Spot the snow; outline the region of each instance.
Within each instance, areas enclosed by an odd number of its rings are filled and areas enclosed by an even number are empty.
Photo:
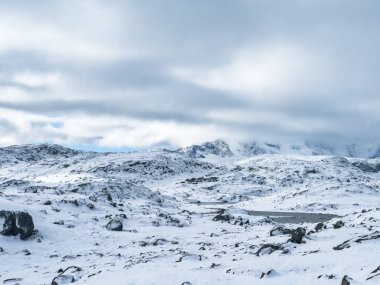
[[[376,276],[380,246],[380,172],[376,169],[380,159],[340,157],[324,155],[269,153],[252,156],[235,153],[226,156],[228,144],[220,143],[211,146],[211,151],[202,146],[202,156],[189,156],[187,152],[159,150],[136,153],[99,153],[74,151],[54,145],[18,146],[0,149],[0,210],[27,211],[33,218],[37,234],[24,242],[18,237],[0,236],[0,283],[30,285],[51,284],[54,278],[63,284],[73,276],[76,284],[314,284],[339,284],[345,274],[353,279],[352,284],[380,284],[380,275]],[[324,223],[325,229],[315,231],[316,223],[280,224],[265,216],[249,216],[246,210],[281,211],[334,214],[340,216]],[[290,242],[290,236],[282,234],[270,235],[270,231],[278,226],[294,229],[302,226],[307,232],[301,244]],[[231,217],[230,221],[212,220],[222,208]],[[122,231],[114,231],[107,224],[114,220],[122,222]],[[259,250],[265,244],[280,245],[276,251]],[[338,221],[342,221],[343,227],[333,228]],[[223,151],[216,151],[214,147],[221,147]],[[193,203],[197,201],[210,203]]]

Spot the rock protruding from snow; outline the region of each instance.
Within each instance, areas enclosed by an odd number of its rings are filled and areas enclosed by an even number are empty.
[[[217,141],[207,142],[206,143],[199,145],[193,145],[179,150],[179,152],[184,154],[189,157],[194,158],[204,158],[210,155],[214,155],[220,157],[228,157],[233,155],[232,151],[231,151],[229,146],[225,141],[221,140],[215,140]]]
[[[111,231],[122,231],[123,229],[123,224],[120,220],[116,219],[112,219],[106,226],[107,229]]]
[[[341,285],[350,285],[352,280],[351,278],[346,275],[345,275],[342,280]]]
[[[2,229],[0,234],[7,236],[15,236],[20,234],[20,239],[25,240],[29,238],[33,233],[34,229],[34,225],[32,217],[28,213],[24,212],[2,211],[0,211],[0,217],[3,221]]]
[[[75,278],[71,275],[60,275],[56,277],[55,277],[52,282],[51,285],[56,285],[67,284],[74,283],[75,282]]]
[[[305,236],[306,232],[305,228],[299,227],[298,228],[292,231],[291,232],[291,238],[290,240],[291,242],[301,244],[302,242],[303,237]]]

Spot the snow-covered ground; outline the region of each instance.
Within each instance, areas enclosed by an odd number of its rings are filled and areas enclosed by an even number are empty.
[[[46,284],[62,284],[73,281],[77,284],[256,284],[340,284],[345,274],[354,280],[350,284],[380,284],[380,158],[369,159],[298,154],[231,152],[227,144],[220,142],[176,151],[159,150],[136,153],[96,153],[75,151],[54,145],[38,145],[18,146],[0,149],[0,210],[27,211],[33,218],[36,231],[28,240],[22,240],[17,236],[0,236],[0,282],[7,284],[33,285]],[[305,221],[299,224],[280,224],[271,217],[249,215],[246,210],[279,211],[335,214],[339,216],[321,224]],[[280,226],[290,230],[305,228],[300,244],[294,240],[292,233],[272,230]],[[122,231],[115,230],[121,223]],[[196,202],[220,202],[206,204]]]

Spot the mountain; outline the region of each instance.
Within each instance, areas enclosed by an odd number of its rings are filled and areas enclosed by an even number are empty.
[[[234,155],[238,155],[248,157],[259,155],[270,154],[297,155],[316,155],[339,156],[346,157],[369,158],[375,158],[380,157],[380,143],[375,143],[366,145],[352,144],[347,144],[341,145],[334,143],[325,143],[308,141],[304,142],[280,143],[266,142],[256,141],[240,143],[236,149],[232,149],[224,140],[215,140],[217,141],[207,142],[200,145],[194,145],[179,149],[177,152],[184,154],[189,157],[193,158],[220,157],[230,157]]]
[[[376,263],[380,238],[380,158],[371,159],[336,156],[346,149],[329,148],[324,145],[253,143],[242,144],[234,149],[225,142],[217,141],[175,150],[156,149],[130,153],[99,153],[73,150],[56,145],[43,144],[15,146],[0,149],[0,282],[6,284],[40,285],[45,284],[156,284],[250,284],[339,284],[346,274],[359,284],[378,284],[380,280]]]
[[[189,157],[194,158],[204,158],[210,155],[212,155],[222,157],[228,157],[233,155],[228,144],[225,141],[221,140],[214,140],[216,141],[208,142],[204,143],[200,145],[194,145],[183,148],[178,150],[178,152],[184,154]]]

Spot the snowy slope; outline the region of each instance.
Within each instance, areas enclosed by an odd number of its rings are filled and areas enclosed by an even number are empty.
[[[26,211],[33,217],[36,233],[24,242],[17,236],[0,236],[0,281],[4,284],[50,284],[58,275],[57,284],[73,280],[78,284],[237,284],[340,284],[345,274],[352,278],[351,284],[379,284],[380,222],[380,159],[371,159],[315,155],[305,146],[293,152],[281,152],[286,146],[266,145],[245,146],[246,152],[233,150],[224,142],[219,141],[174,151],[160,150],[131,153],[100,153],[76,151],[52,144],[17,146],[0,149],[0,210]],[[278,211],[334,214],[340,216],[323,222],[323,227],[313,220],[297,223],[280,222],[275,217],[253,216],[246,210]],[[271,230],[280,226],[293,230],[299,227],[306,229],[301,244],[290,240],[292,235],[277,230],[271,235]],[[111,231],[121,223],[122,231]]]

